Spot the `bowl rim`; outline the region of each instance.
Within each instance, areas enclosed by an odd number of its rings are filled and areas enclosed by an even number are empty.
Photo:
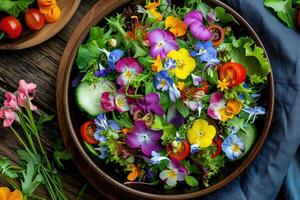
[[[268,76],[269,95],[268,104],[268,111],[266,119],[264,123],[264,127],[256,143],[245,160],[231,173],[223,179],[211,186],[191,193],[171,195],[147,193],[127,186],[119,182],[111,177],[103,171],[101,169],[93,160],[84,148],[82,143],[79,139],[73,126],[70,114],[69,95],[71,73],[77,54],[77,49],[87,36],[91,27],[97,25],[103,18],[112,13],[115,9],[120,7],[126,3],[130,2],[132,0],[112,0],[108,2],[100,1],[95,4],[91,10],[87,13],[73,33],[67,45],[61,62],[60,67],[65,69],[64,79],[62,84],[63,88],[57,88],[57,97],[62,94],[63,107],[62,111],[58,101],[58,112],[64,112],[68,131],[72,139],[80,154],[88,164],[94,170],[107,181],[114,186],[129,194],[133,194],[140,198],[167,199],[188,199],[202,196],[217,190],[226,185],[241,174],[257,155],[265,141],[269,131],[273,115],[274,105],[274,84],[272,68]],[[213,4],[215,6],[221,6],[228,12],[233,15],[235,19],[239,22],[260,47],[262,47],[268,60],[271,64],[268,54],[262,42],[252,27],[239,14],[226,4],[218,0],[205,0],[204,2]],[[101,5],[103,8],[104,14],[95,14],[95,10],[99,11]],[[84,28],[82,26],[86,20],[90,23]],[[65,131],[65,128],[59,121],[61,129]],[[88,15],[93,12],[93,19]],[[71,49],[71,51],[67,51],[67,49]]]

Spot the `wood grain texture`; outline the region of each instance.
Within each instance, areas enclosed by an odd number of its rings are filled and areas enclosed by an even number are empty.
[[[29,48],[37,45],[42,43],[57,34],[60,30],[64,28],[76,11],[79,5],[81,0],[57,0],[58,5],[61,9],[62,13],[58,21],[51,23],[46,24],[40,31],[25,31],[19,39],[15,41],[11,42],[0,43],[0,50],[17,50]]]
[[[83,173],[99,192],[105,195],[109,198],[118,199],[132,199],[133,195],[135,199],[167,199],[165,200],[199,198],[199,197],[215,191],[224,186],[240,175],[245,168],[251,163],[261,148],[267,136],[273,114],[274,102],[274,86],[272,73],[269,74],[269,88],[268,111],[268,115],[261,134],[257,142],[248,156],[232,173],[222,180],[212,186],[195,192],[178,195],[164,195],[154,194],[150,192],[149,188],[145,188],[145,190],[135,190],[125,186],[104,172],[104,167],[98,164],[88,155],[83,146],[80,138],[78,132],[80,125],[75,123],[79,120],[74,120],[78,114],[74,111],[76,107],[72,107],[71,100],[72,96],[69,96],[70,82],[74,77],[71,77],[78,47],[83,42],[87,35],[90,27],[94,26],[99,22],[117,7],[120,6],[129,1],[130,0],[112,0],[108,1],[99,1],[89,12],[83,19],[72,35],[67,45],[61,61],[58,73],[57,86],[59,88],[57,91],[57,107],[59,116],[60,126],[63,136],[64,142],[73,155],[76,155],[75,161],[82,173]],[[235,17],[241,26],[243,26],[256,41],[259,46],[263,47],[262,43],[257,35],[247,22],[233,10],[219,0],[207,0],[208,3],[223,7]]]
[[[56,84],[56,75],[62,54],[67,41],[77,25],[85,14],[97,0],[89,0],[87,1],[82,1],[77,11],[71,20],[59,34],[42,44],[29,49],[17,51],[0,51],[0,106],[2,106],[3,98],[3,94],[7,91],[13,91],[17,88],[19,79],[24,79],[28,82],[33,82],[38,84],[37,98],[34,103],[38,106],[40,110],[49,114],[56,114],[56,100],[55,96]],[[61,172],[63,176],[63,183],[65,191],[70,200],[75,200],[78,192],[87,181],[81,174],[72,161],[67,161],[65,166],[66,170]],[[18,147],[18,145],[14,137],[8,130],[1,127],[0,125],[0,156],[7,156],[17,163],[17,158],[15,152]],[[42,141],[50,155],[56,141],[60,136],[57,119],[54,120],[54,121],[46,125],[42,132]],[[85,200],[97,200],[106,199],[90,186],[89,185],[84,197]],[[40,188],[37,193],[47,198],[47,193]],[[6,184],[0,181],[0,186]],[[61,0],[66,2],[70,0]]]

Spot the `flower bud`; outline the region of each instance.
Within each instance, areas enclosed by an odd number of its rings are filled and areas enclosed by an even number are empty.
[[[116,47],[117,45],[117,40],[113,38],[109,40],[108,43],[110,47]]]

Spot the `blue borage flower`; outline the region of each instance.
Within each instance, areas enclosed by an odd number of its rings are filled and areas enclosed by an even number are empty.
[[[102,159],[102,160],[107,158],[108,154],[108,147],[106,146],[101,146],[97,148],[94,149],[100,152],[100,154],[99,158]]]
[[[96,117],[94,120],[95,123],[97,128],[94,134],[94,138],[100,142],[107,142],[107,136],[102,134],[104,133],[102,132],[109,132],[107,133],[115,139],[117,139],[119,137],[118,132],[122,131],[121,130],[120,126],[114,121],[112,120],[107,120],[106,114],[102,113]]]
[[[164,156],[161,156],[160,153],[155,152],[157,151],[152,151],[151,154],[152,158],[151,159],[152,164],[158,164],[163,160],[168,160],[170,159]]]
[[[243,155],[245,149],[245,145],[244,144],[238,136],[234,134],[230,134],[227,138],[225,138],[221,146],[222,148],[222,150],[225,154],[230,160],[235,160],[239,158]]]
[[[242,110],[245,112],[249,114],[248,118],[245,124],[246,124],[252,119],[251,123],[254,123],[255,119],[256,119],[257,115],[265,115],[266,113],[266,111],[264,107],[258,106],[252,108],[247,106],[244,106],[246,107]]]
[[[207,66],[209,66],[217,64],[220,62],[217,58],[217,50],[213,47],[213,43],[210,41],[208,41],[204,43],[198,42],[196,43],[196,47],[197,53],[196,51],[192,51],[191,54],[192,57],[198,57],[201,62],[206,62],[207,64]]]
[[[173,69],[176,67],[176,60],[172,59],[173,58],[169,58],[165,61],[164,65],[164,69],[166,70]]]
[[[176,102],[180,97],[181,96],[180,92],[177,88],[175,84],[173,82],[173,84],[169,89],[169,97],[172,102]]]
[[[154,78],[154,81],[155,85],[158,90],[167,91],[171,87],[174,82],[173,83],[173,79],[168,76],[168,72],[166,70],[162,70],[164,71],[160,71]]]
[[[121,49],[116,49],[111,52],[110,52],[105,49],[98,49],[102,52],[105,53],[108,59],[108,64],[109,68],[114,70],[115,68],[115,63],[121,59],[124,55],[124,51],[120,50]]]

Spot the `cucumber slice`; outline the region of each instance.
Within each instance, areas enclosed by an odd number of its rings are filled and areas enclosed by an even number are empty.
[[[256,140],[257,136],[257,131],[254,125],[248,125],[245,129],[246,133],[242,131],[241,131],[238,133],[239,137],[243,142],[245,145],[245,149],[244,153],[242,157],[244,157],[249,151],[252,147]]]
[[[77,87],[75,91],[75,96],[76,102],[78,106],[82,111],[86,112],[93,117],[94,117],[104,112],[101,107],[100,102],[100,100],[102,93],[107,92],[111,92],[115,91],[115,87],[110,81],[104,80],[106,81],[101,81],[95,84],[90,85],[86,82],[81,82]]]

